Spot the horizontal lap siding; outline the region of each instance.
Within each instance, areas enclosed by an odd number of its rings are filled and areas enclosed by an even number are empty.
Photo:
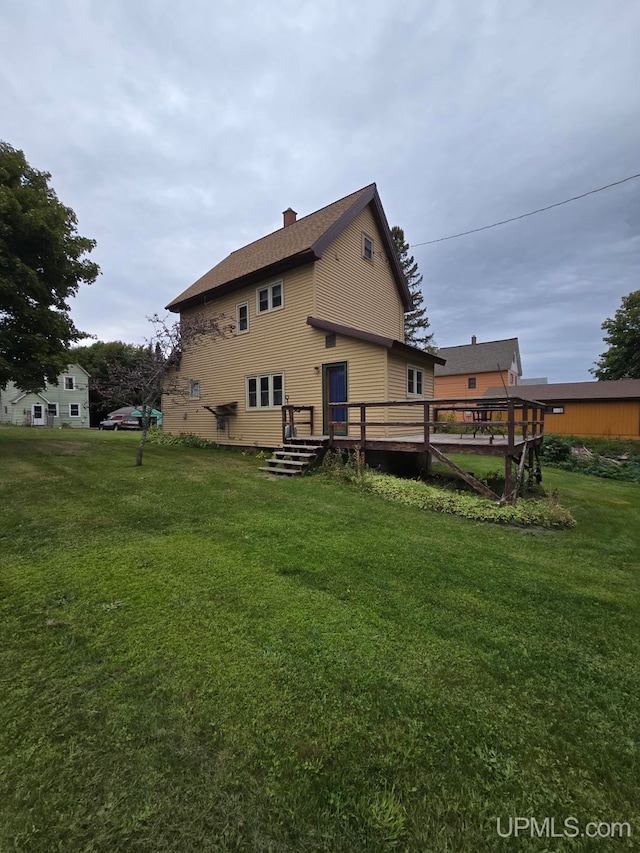
[[[316,264],[316,293],[314,315],[320,318],[403,341],[404,327],[404,316],[402,303],[371,210],[367,206],[324,252],[322,258]],[[374,257],[372,263],[362,257],[362,237],[363,231],[374,240]]]
[[[253,286],[211,303],[205,310],[210,316],[223,312],[227,321],[235,322],[236,304],[249,301],[249,333],[237,335],[233,333],[224,339],[202,343],[183,356],[179,373],[184,389],[191,379],[200,382],[200,400],[165,395],[163,399],[163,430],[170,433],[191,432],[218,443],[244,446],[273,447],[281,442],[281,410],[248,410],[246,405],[245,376],[284,372],[284,391],[292,405],[314,405],[314,433],[320,434],[322,427],[322,364],[347,361],[348,400],[381,399],[385,394],[385,351],[383,347],[337,335],[335,347],[325,348],[326,333],[310,327],[305,321],[312,312],[312,266],[284,274],[284,309],[256,316],[255,301],[257,287]],[[216,418],[203,407],[217,405],[238,401],[238,414],[228,419],[228,431],[220,432],[216,429]],[[308,431],[308,427],[300,427],[300,436]],[[308,419],[304,412],[298,418]]]
[[[163,429],[169,433],[192,432],[213,441],[241,445],[272,446],[279,442],[281,434],[281,409],[248,409],[246,402],[246,376],[272,373],[284,373],[284,393],[289,395],[292,403],[304,404],[304,379],[313,373],[312,355],[308,345],[310,327],[306,326],[306,318],[312,311],[312,269],[310,265],[272,279],[267,279],[260,285],[253,285],[214,301],[207,306],[206,313],[210,316],[223,313],[225,322],[236,323],[236,305],[248,301],[249,317],[249,332],[241,335],[233,332],[223,339],[202,342],[185,354],[181,362],[180,375],[185,388],[191,379],[200,383],[200,400],[192,400],[175,396],[172,401],[166,394],[163,400]],[[281,279],[283,283],[283,309],[256,315],[256,293],[259,287]],[[228,418],[228,430],[217,431],[215,416],[203,408],[206,404],[212,408],[230,402],[238,402],[237,415]],[[182,315],[197,314],[198,308]]]
[[[470,373],[462,375],[440,376],[435,376],[435,390],[434,397],[439,398],[480,397],[490,388],[504,388],[504,384],[508,382],[508,374],[495,371],[487,373]],[[471,376],[476,378],[476,389],[468,389],[468,380]],[[518,386],[506,384],[510,394],[516,394]]]
[[[433,368],[415,364],[409,360],[401,359],[389,353],[388,360],[388,400],[418,400],[418,398],[409,397],[407,393],[407,368],[409,364],[423,370],[423,393],[425,398],[432,398],[434,385]],[[424,413],[424,407],[418,404],[414,406],[388,407],[385,419],[395,421],[423,421]],[[387,436],[405,435],[422,432],[422,427],[411,426],[407,427],[397,426],[389,426],[386,431]]]
[[[545,414],[545,432],[569,435],[620,438],[640,438],[640,401],[593,401],[591,402],[565,402],[549,403],[550,406],[564,406],[564,414]]]

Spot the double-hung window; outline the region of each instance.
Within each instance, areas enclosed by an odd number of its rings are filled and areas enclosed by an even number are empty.
[[[64,390],[75,390],[76,387],[75,378],[74,376],[66,375],[64,378],[63,384]]]
[[[241,334],[249,331],[249,311],[248,302],[244,302],[236,305],[236,334]]]
[[[81,403],[69,403],[69,416],[74,418],[81,417]]]
[[[200,382],[196,380],[191,380],[189,384],[189,395],[191,399],[200,399]]]
[[[283,390],[284,378],[282,373],[276,374],[265,374],[247,377],[246,383],[247,409],[270,408],[278,408],[282,406],[283,400]]]
[[[424,373],[422,369],[412,366],[407,366],[407,396],[423,396],[424,378]]]
[[[256,313],[260,314],[279,309],[283,307],[283,284],[281,280],[268,285],[258,288],[256,294]]]
[[[362,238],[362,254],[363,258],[369,261],[373,262],[374,250],[374,246],[372,238],[363,233]]]

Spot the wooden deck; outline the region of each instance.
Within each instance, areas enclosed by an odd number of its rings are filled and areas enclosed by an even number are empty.
[[[331,448],[342,449],[358,448],[365,452],[425,454],[425,466],[428,471],[433,457],[447,466],[485,497],[502,502],[515,502],[523,487],[525,471],[531,481],[540,478],[540,453],[544,432],[544,404],[506,395],[502,399],[470,398],[328,403],[328,435],[313,435],[314,415],[312,406],[283,405],[283,439],[289,438],[299,444],[307,440],[319,441]],[[504,458],[505,488],[502,496],[497,495],[483,483],[454,463],[447,455],[462,453],[493,456]],[[379,431],[392,432],[401,427],[407,427],[406,434],[380,436]],[[298,433],[298,425],[309,427],[310,434],[306,439]],[[420,420],[409,420],[414,411]],[[518,473],[513,477],[514,462]],[[297,413],[308,419],[296,418]]]

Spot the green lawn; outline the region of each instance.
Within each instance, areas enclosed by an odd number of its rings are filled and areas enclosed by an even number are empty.
[[[259,460],[233,452],[149,446],[142,469],[132,467],[137,435],[0,428],[0,745],[0,852],[105,851],[408,851],[443,852],[630,850],[639,848],[640,633],[639,624],[640,487],[560,472],[545,472],[545,487],[556,489],[579,523],[570,531],[506,528],[405,508],[319,476],[276,482],[258,475]],[[631,840],[499,838],[495,821],[513,816],[631,822]]]

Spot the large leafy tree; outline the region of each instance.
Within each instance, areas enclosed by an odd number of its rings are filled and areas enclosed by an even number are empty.
[[[69,345],[89,335],[78,330],[70,317],[69,298],[75,295],[81,283],[92,284],[99,273],[99,267],[85,256],[95,247],[95,241],[77,234],[77,219],[73,211],[62,204],[49,184],[50,174],[31,168],[23,153],[0,141],[0,388],[12,379],[21,390],[39,390],[49,381],[54,382],[69,362]]]
[[[401,266],[407,282],[414,305],[413,309],[405,313],[405,343],[427,350],[433,346],[433,334],[426,333],[430,325],[424,305],[424,298],[421,288],[423,277],[413,256],[409,255],[409,245],[406,241],[403,229],[398,226],[392,226],[391,233]]]
[[[606,319],[602,325],[602,329],[608,333],[604,336],[604,341],[609,347],[607,351],[601,355],[595,366],[591,371],[598,380],[615,380],[628,377],[640,379],[640,289],[622,298],[622,303],[612,319]]]

